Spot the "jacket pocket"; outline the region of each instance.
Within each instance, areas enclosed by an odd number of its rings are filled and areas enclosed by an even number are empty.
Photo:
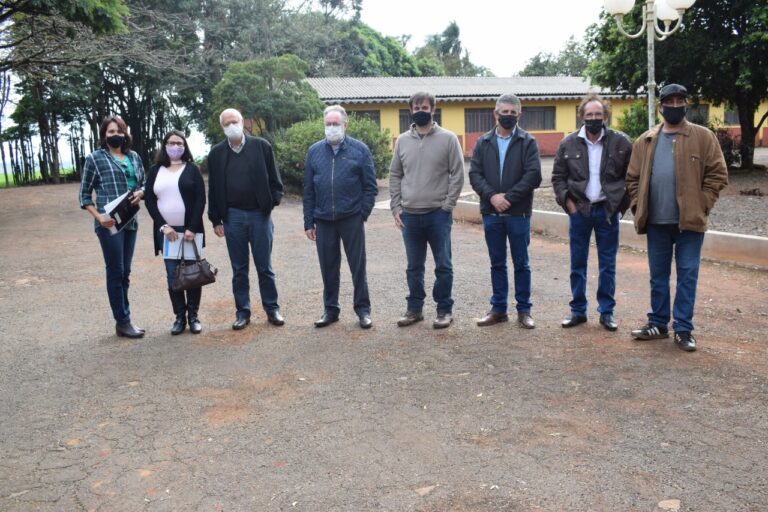
[[[626,174],[626,170],[624,167],[626,160],[626,150],[618,150],[608,155],[608,159],[606,169],[606,173],[607,177],[613,178],[613,181],[617,180],[623,180]]]

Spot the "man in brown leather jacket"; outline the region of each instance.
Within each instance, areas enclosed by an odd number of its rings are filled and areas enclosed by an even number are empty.
[[[616,331],[618,327],[614,314],[614,306],[616,257],[619,243],[619,214],[623,215],[630,203],[626,193],[625,178],[633,145],[624,133],[609,129],[605,126],[610,116],[610,108],[606,100],[595,94],[590,94],[584,98],[578,108],[578,115],[584,124],[580,129],[562,140],[555,157],[552,175],[552,182],[557,201],[569,216],[569,233],[571,268],[570,277],[572,296],[570,303],[570,315],[560,324],[566,329],[586,322],[588,301],[586,295],[588,254],[591,236],[594,230],[597,249],[599,271],[597,299],[601,325],[609,331]]]
[[[677,279],[676,294],[672,311],[674,339],[679,348],[688,351],[696,351],[696,341],[692,335],[694,306],[701,250],[709,214],[722,190],[727,184],[727,169],[721,149],[713,132],[705,127],[686,121],[688,91],[682,85],[668,84],[660,90],[660,110],[665,122],[641,135],[634,145],[626,180],[637,232],[647,235],[648,257],[650,271],[651,305],[647,324],[631,332],[634,338],[640,340],[668,338],[668,323],[670,319],[670,278],[673,253],[675,259]]]

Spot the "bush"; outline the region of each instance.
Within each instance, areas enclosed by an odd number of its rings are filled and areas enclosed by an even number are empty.
[[[275,152],[278,165],[285,183],[288,187],[300,190],[303,185],[304,164],[307,150],[312,144],[325,138],[322,117],[297,123],[275,136]],[[371,151],[377,178],[382,178],[387,175],[392,155],[389,145],[390,134],[388,130],[381,132],[377,125],[369,119],[351,114],[348,121],[347,134],[365,143]]]
[[[617,125],[618,129],[624,132],[634,141],[643,133],[648,130],[648,109],[644,102],[637,101],[617,119]],[[659,122],[657,117],[656,122]]]

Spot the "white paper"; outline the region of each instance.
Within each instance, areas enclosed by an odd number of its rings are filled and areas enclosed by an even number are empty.
[[[168,238],[164,236],[163,250],[163,259],[180,259],[181,253],[181,242],[183,241],[184,233],[177,233],[177,241],[169,241]],[[195,260],[195,252],[191,242],[185,241],[184,250],[184,260]],[[197,246],[198,252],[202,258],[203,233],[196,233],[194,242]]]
[[[131,193],[130,189],[129,191],[121,195],[112,201],[108,203],[104,206],[105,211],[104,215],[108,216],[116,207],[127,195]],[[114,225],[108,229],[112,235],[119,233],[117,229]]]

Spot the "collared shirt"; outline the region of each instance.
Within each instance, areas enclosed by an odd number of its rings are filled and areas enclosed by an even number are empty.
[[[107,150],[98,149],[86,157],[84,163],[79,194],[81,208],[91,205],[96,206],[98,213],[104,213],[104,206],[129,190],[129,180],[122,168],[111,156]],[[140,159],[136,153],[132,151],[126,155],[133,169],[137,187],[143,187],[144,181],[143,167]],[[126,229],[135,229],[136,222],[135,220]],[[93,196],[94,190],[96,194],[95,202]],[[98,221],[93,221],[98,228]]]
[[[603,145],[602,141],[605,135],[605,129],[603,128],[597,141],[593,143],[586,135],[585,126],[582,126],[579,131],[578,136],[584,139],[586,142],[588,152],[589,178],[585,193],[590,202],[594,203],[606,200],[606,196],[602,189],[600,178],[600,169],[603,150]]]
[[[236,153],[240,153],[244,147],[247,141],[245,134],[243,134],[241,143],[238,147],[233,146],[229,138],[227,138],[227,141],[230,149]]]
[[[496,131],[496,138],[499,150],[499,160],[500,178],[502,177],[503,173],[504,162],[506,153],[512,138],[516,133],[517,126],[515,126],[509,136],[504,137],[498,134],[498,128]]]
[[[338,153],[345,139],[345,137],[339,141],[339,143],[335,146],[326,141],[329,145],[333,151],[335,157]]]

